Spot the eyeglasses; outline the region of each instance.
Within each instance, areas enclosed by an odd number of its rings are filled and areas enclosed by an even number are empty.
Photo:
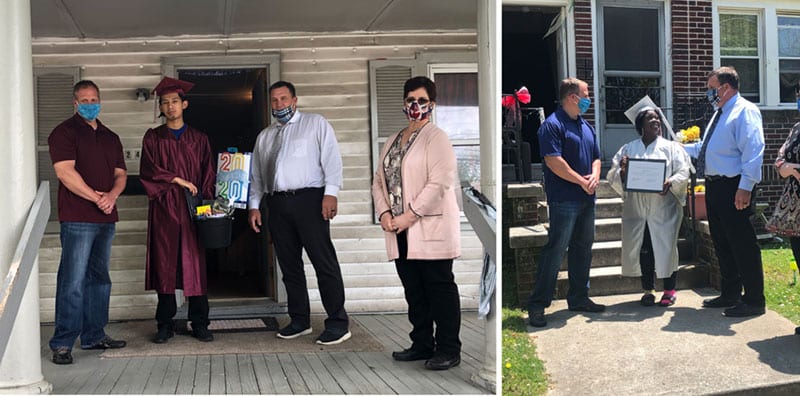
[[[426,98],[419,98],[407,97],[405,100],[406,103],[409,104],[416,102],[420,105],[424,105],[429,104],[430,100]]]

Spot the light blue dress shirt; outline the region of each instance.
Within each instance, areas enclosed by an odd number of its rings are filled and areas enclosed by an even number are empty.
[[[738,188],[744,190],[751,191],[756,184],[761,181],[762,173],[761,169],[764,149],[764,138],[761,114],[758,107],[737,93],[722,108],[722,114],[706,150],[705,175],[725,176],[732,177],[742,175]],[[684,148],[691,157],[696,158],[700,151],[703,141],[685,145]],[[704,138],[708,136],[708,130],[705,131]]]

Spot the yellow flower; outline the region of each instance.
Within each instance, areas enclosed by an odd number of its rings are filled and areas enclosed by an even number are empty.
[[[700,128],[697,126],[692,126],[692,127],[685,129],[679,131],[677,135],[681,143],[689,143],[699,141],[700,137]]]

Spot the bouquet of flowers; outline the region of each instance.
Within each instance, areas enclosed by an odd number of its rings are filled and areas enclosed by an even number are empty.
[[[691,143],[696,142],[700,140],[700,128],[696,125],[689,128],[680,130],[677,134],[677,137],[681,143]]]

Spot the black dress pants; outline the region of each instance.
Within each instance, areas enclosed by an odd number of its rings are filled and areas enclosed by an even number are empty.
[[[397,270],[403,286],[408,307],[408,318],[413,327],[409,334],[412,341],[411,349],[422,351],[434,351],[438,354],[450,356],[460,355],[461,347],[459,336],[461,320],[460,313],[460,298],[452,270],[453,259],[433,260],[407,260],[408,245],[406,232],[397,234],[399,257],[395,262]],[[434,323],[436,327],[434,337]]]
[[[750,219],[754,212],[753,208],[756,195],[751,196],[750,207],[743,210],[737,210],[734,201],[740,178],[738,177],[706,180],[706,201],[711,238],[713,242],[720,268],[721,278],[721,297],[732,300],[741,300],[747,304],[759,307],[765,307],[764,286],[764,280],[760,248],[757,242],[755,231]]]
[[[304,247],[315,270],[323,306],[328,316],[325,322],[325,328],[339,332],[349,329],[349,319],[344,308],[345,296],[341,271],[333,244],[330,237],[330,223],[322,217],[322,208],[321,204],[325,188],[307,188],[291,193],[277,193],[267,197],[268,214],[267,223],[271,234],[287,292],[288,312],[294,326],[305,328],[310,327],[310,306],[302,253]]]
[[[642,245],[640,249],[640,264],[642,289],[646,291],[654,290],[656,277],[655,270],[655,258],[652,245],[652,240],[648,225],[646,224],[644,232]],[[676,290],[677,271],[674,271],[670,277],[664,278],[663,283],[664,290]]]
[[[191,323],[193,328],[197,328],[202,327],[207,328],[210,323],[209,318],[209,307],[207,295],[191,296],[187,297],[188,301],[188,319]],[[158,326],[169,325],[173,325],[173,319],[177,311],[177,306],[175,294],[164,294],[158,293],[158,303],[156,311],[156,318]]]

